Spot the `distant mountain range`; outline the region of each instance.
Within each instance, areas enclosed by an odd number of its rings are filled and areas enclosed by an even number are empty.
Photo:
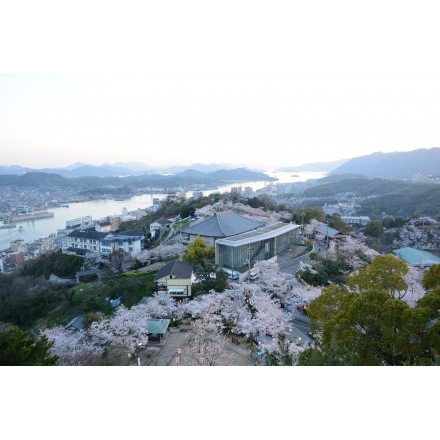
[[[424,148],[406,152],[376,153],[351,159],[345,162],[328,173],[330,175],[341,174],[357,174],[372,178],[410,178],[417,174],[436,177],[440,176],[440,148],[422,149]]]
[[[10,174],[0,175],[0,186],[33,187],[46,188],[55,187],[86,188],[110,186],[141,186],[141,185],[153,187],[178,187],[184,185],[202,184],[212,186],[237,182],[258,181],[265,181],[270,182],[278,180],[262,172],[254,171],[243,168],[237,168],[230,170],[219,170],[212,172],[205,173],[195,170],[185,170],[184,172],[173,174],[163,174],[157,173],[137,175],[119,176],[109,176],[105,177],[97,176],[65,177],[58,174],[39,171],[27,172],[23,174]]]
[[[150,167],[142,163],[134,162],[107,164],[99,165],[93,165],[81,163],[76,163],[64,168],[47,168],[37,169],[18,166],[20,165],[4,166],[0,166],[0,175],[23,175],[30,172],[57,174],[57,175],[68,178],[91,177],[121,177],[142,175],[151,174],[177,174],[187,170],[195,170],[204,173],[209,173],[218,171],[235,169],[239,168],[238,166],[223,164],[196,164],[188,166],[176,166],[159,169]]]
[[[262,170],[252,170],[246,167],[228,164],[195,164],[187,166],[174,166],[160,169],[149,167],[143,163],[133,162],[112,164],[94,165],[79,163],[63,168],[53,168],[35,169],[18,166],[0,166],[0,175],[24,175],[31,172],[55,174],[67,178],[98,177],[106,178],[111,177],[148,176],[168,175],[213,180],[239,181],[252,180],[270,180]],[[417,174],[439,176],[440,154],[440,148],[422,149],[405,152],[382,153],[378,152],[369,155],[337,161],[309,163],[298,166],[283,166],[274,171],[289,172],[309,171],[324,172],[328,175],[341,174],[350,174],[368,177],[395,178],[410,178]],[[262,175],[266,176],[261,179],[257,177]]]
[[[348,158],[343,160],[334,161],[328,162],[322,162],[310,163],[297,166],[289,166],[281,167],[276,169],[277,172],[306,172],[310,171],[315,172],[322,172],[327,173],[333,170],[349,160]]]

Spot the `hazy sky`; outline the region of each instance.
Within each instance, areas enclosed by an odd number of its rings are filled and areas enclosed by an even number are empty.
[[[440,147],[440,75],[438,49],[440,34],[434,2],[367,2],[362,9],[351,2],[243,2],[235,1],[211,2],[128,2],[121,3],[87,1],[75,3],[75,8],[65,9],[56,2],[30,2],[27,7],[9,6],[9,17],[1,23],[0,39],[7,44],[0,49],[0,165],[16,164],[35,168],[65,166],[78,162],[92,163],[141,162],[151,166],[200,163],[235,163],[261,169],[351,158],[376,152],[407,151],[422,148]]]

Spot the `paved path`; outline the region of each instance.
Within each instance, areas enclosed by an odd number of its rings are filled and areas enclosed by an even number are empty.
[[[173,328],[168,332],[166,344],[159,348],[157,354],[147,359],[141,357],[141,365],[166,366],[176,366],[179,361],[178,348],[182,348],[182,353],[180,361],[183,366],[185,365],[184,356],[184,351],[191,333],[190,326],[182,326],[179,328]],[[250,344],[242,337],[236,337],[240,344],[231,343],[233,339],[229,338],[226,347],[228,351],[229,357],[227,366],[255,366],[255,360],[251,358],[250,354],[251,354]]]

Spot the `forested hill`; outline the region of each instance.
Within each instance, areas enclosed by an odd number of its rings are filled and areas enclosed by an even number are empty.
[[[188,184],[201,184],[205,183],[214,184],[221,184],[233,182],[260,181],[276,181],[277,179],[269,176],[261,172],[249,170],[242,168],[227,170],[219,170],[212,172],[205,173],[193,170],[189,170],[172,175],[154,174],[147,174],[139,176],[113,177],[96,177],[91,176],[87,177],[67,178],[54,173],[34,172],[30,172],[23,175],[0,175],[0,185],[5,186],[27,187],[31,186],[34,187],[98,187],[112,185],[118,186],[127,185],[142,185],[159,187],[162,186],[166,187],[183,185]]]
[[[387,153],[378,152],[370,155],[357,157],[349,160],[333,170],[328,174],[349,174],[347,173],[361,174],[367,177],[398,178],[410,178],[416,174],[433,175],[431,176],[440,177],[440,171],[439,167],[440,161],[440,148],[422,149],[412,151]]]
[[[326,198],[330,203],[332,198],[336,201],[342,198],[341,194],[353,193],[363,199],[356,210],[356,215],[366,215],[372,218],[381,218],[384,213],[395,216],[403,217],[415,215],[418,216],[431,216],[436,218],[440,217],[440,184],[428,183],[414,183],[396,180],[355,178],[350,178],[322,184],[309,188],[304,191],[304,197],[311,198]]]

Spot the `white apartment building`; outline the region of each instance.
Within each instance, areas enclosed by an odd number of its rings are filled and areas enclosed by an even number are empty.
[[[371,219],[367,216],[341,216],[341,220],[342,220],[349,225],[354,225],[352,224],[361,225],[366,225],[370,220]]]

